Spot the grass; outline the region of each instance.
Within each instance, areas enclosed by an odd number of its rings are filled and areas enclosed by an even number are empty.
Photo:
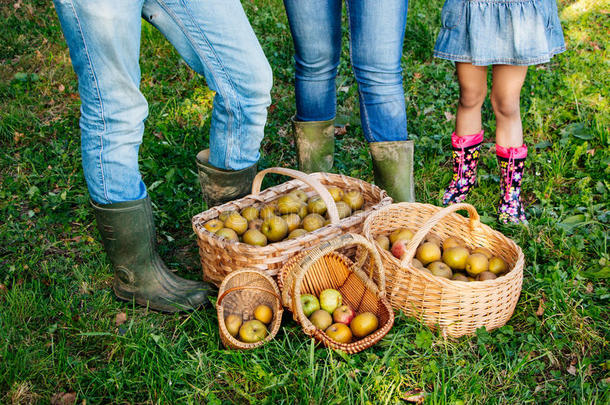
[[[44,403],[75,400],[90,403],[330,403],[394,404],[420,389],[429,404],[493,403],[609,404],[610,400],[608,251],[610,186],[608,38],[610,27],[607,1],[559,0],[568,49],[549,64],[531,68],[523,90],[522,111],[526,143],[531,147],[524,192],[530,219],[530,228],[500,226],[495,220],[499,178],[491,140],[483,149],[479,186],[469,198],[486,222],[515,240],[524,250],[527,264],[522,294],[514,315],[507,325],[491,333],[480,329],[474,337],[447,340],[399,312],[393,330],[377,346],[353,356],[315,347],[287,315],[277,339],[260,349],[244,353],[225,350],[219,340],[215,312],[211,307],[188,314],[162,315],[115,300],[110,288],[112,272],[96,231],[80,164],[77,84],[59,25],[49,1],[15,1],[0,4],[0,173],[0,403]],[[208,143],[211,97],[203,79],[194,75],[157,31],[145,25],[142,40],[142,88],[151,108],[141,152],[141,169],[154,202],[161,255],[184,276],[197,279],[201,273],[190,218],[202,209],[192,157]],[[439,24],[441,0],[411,1],[403,62],[410,136],[416,140],[416,193],[419,201],[439,204],[442,188],[450,178],[448,147],[458,91],[452,65],[430,56]],[[288,120],[294,111],[292,45],[280,0],[255,0],[243,3],[274,70],[273,102],[262,148],[261,168],[277,165],[296,167]],[[357,94],[345,46],[339,71],[339,120],[350,125],[337,142],[336,171],[372,181],[371,163],[359,124]],[[494,119],[487,101],[483,122],[488,134],[494,134]],[[118,326],[114,318],[125,311],[128,321]]]

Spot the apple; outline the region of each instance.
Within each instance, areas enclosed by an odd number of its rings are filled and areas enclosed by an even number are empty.
[[[307,318],[314,312],[320,309],[320,305],[318,299],[314,295],[310,294],[301,294],[300,298],[303,312]]]
[[[351,330],[354,336],[358,338],[363,338],[368,335],[374,331],[378,328],[378,318],[373,313],[369,312],[365,312],[356,316],[352,321],[350,325]]]
[[[288,225],[285,220],[278,216],[272,216],[265,219],[261,227],[262,233],[267,237],[268,241],[272,242],[276,242],[281,240],[285,238],[288,233]]]
[[[404,255],[406,254],[407,248],[406,246],[408,242],[407,240],[400,239],[393,243],[392,246],[391,251],[393,255],[397,258],[402,260]]]
[[[333,319],[335,323],[340,323],[348,325],[351,322],[355,315],[355,313],[350,307],[346,305],[342,305],[336,309],[333,313]]]
[[[267,336],[268,332],[265,326],[261,321],[255,319],[246,322],[240,327],[239,332],[240,340],[246,343],[254,343],[263,340]]]
[[[230,335],[234,337],[238,334],[240,327],[242,324],[242,318],[239,316],[232,314],[231,314],[225,317],[225,325]]]
[[[214,233],[224,227],[224,223],[218,219],[212,219],[204,224],[204,228],[208,231],[212,233]]]
[[[313,312],[309,318],[312,323],[315,327],[319,329],[324,330],[329,327],[332,323],[332,318],[330,314],[326,311],[320,309]]]
[[[342,296],[340,292],[334,289],[324,289],[320,294],[320,304],[321,308],[331,314],[333,313],[335,309],[342,305]]]
[[[273,317],[273,313],[272,309],[268,306],[263,304],[264,305],[259,305],[255,308],[254,313],[254,317],[258,320],[265,324],[267,324],[271,321]]]
[[[343,323],[334,323],[324,331],[331,339],[340,343],[349,343],[352,338],[352,332],[348,326]]]

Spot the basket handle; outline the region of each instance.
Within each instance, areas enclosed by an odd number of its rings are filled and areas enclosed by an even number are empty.
[[[334,200],[328,191],[317,179],[302,172],[292,169],[280,167],[273,167],[260,171],[254,178],[252,186],[252,194],[255,195],[259,194],[261,190],[262,180],[267,173],[273,173],[288,176],[299,180],[313,188],[325,203],[330,217],[331,224],[337,224],[340,220],[338,212]]]
[[[304,277],[308,269],[318,260],[325,255],[332,252],[337,249],[356,244],[365,248],[368,252],[371,258],[371,269],[369,275],[370,282],[374,282],[373,276],[373,272],[377,272],[377,285],[381,296],[385,296],[385,277],[380,256],[376,249],[367,239],[360,235],[356,234],[347,233],[325,242],[310,250],[307,255],[296,266],[296,273],[293,283],[293,305],[296,305],[295,312],[299,317],[302,312],[302,307],[301,300],[295,298],[300,296],[301,285]]]
[[[432,228],[436,226],[441,219],[459,210],[467,210],[470,221],[470,228],[472,233],[473,231],[480,226],[480,217],[475,207],[470,204],[462,203],[449,205],[437,212],[429,218],[426,222],[415,234],[407,246],[407,250],[401,263],[401,267],[406,267],[412,260],[415,254],[416,249]]]
[[[273,291],[264,288],[253,286],[237,286],[228,289],[225,291],[218,297],[216,305],[219,306],[226,295],[234,291],[242,290],[244,289],[257,290],[259,291],[268,293],[272,295],[280,302],[280,307],[281,305],[281,300],[279,296]]]

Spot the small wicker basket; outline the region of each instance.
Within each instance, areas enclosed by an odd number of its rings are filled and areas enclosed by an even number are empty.
[[[258,173],[253,181],[252,194],[237,200],[210,209],[193,217],[192,224],[198,239],[199,250],[204,279],[219,285],[225,277],[233,271],[244,268],[251,268],[260,270],[274,277],[280,268],[292,257],[303,250],[323,241],[328,240],[347,232],[360,233],[366,216],[375,210],[392,202],[385,191],[364,181],[342,175],[327,173],[306,174],[295,170],[283,168],[269,168]],[[204,229],[204,223],[218,217],[223,211],[240,210],[246,207],[270,202],[296,189],[303,189],[309,197],[316,194],[320,196],[327,206],[331,223],[323,227],[299,237],[259,247],[219,238]],[[363,212],[339,220],[335,203],[325,186],[336,186],[345,190],[359,190],[364,198]],[[261,191],[262,180],[267,173],[275,173],[292,177],[295,179]]]
[[[235,349],[251,349],[262,345],[274,338],[280,328],[283,311],[278,287],[271,277],[256,270],[247,269],[231,273],[221,284],[216,305],[220,336],[225,347]],[[273,312],[273,317],[268,329],[268,335],[265,339],[255,343],[246,343],[239,340],[229,334],[224,321],[225,317],[231,314],[241,317],[243,322],[254,319],[253,313],[256,307],[263,304],[269,306]]]
[[[476,209],[470,204],[456,204],[443,208],[428,204],[412,203],[400,203],[387,206],[372,214],[365,222],[363,233],[370,242],[378,235],[386,235],[399,228],[407,228],[417,231],[407,246],[407,251],[402,261],[374,242],[380,254],[386,274],[388,296],[393,307],[404,311],[408,314],[420,319],[432,328],[439,327],[446,336],[455,337],[472,334],[482,325],[490,330],[504,325],[511,317],[519,298],[523,279],[524,256],[520,247],[501,233],[481,223]],[[434,276],[415,267],[411,263],[417,248],[429,233],[443,239],[452,235],[462,239],[469,248],[484,247],[507,262],[511,272],[494,280],[471,282],[456,281]],[[456,214],[457,210],[468,210],[469,218]]]
[[[385,279],[380,257],[373,245],[360,235],[345,234],[341,236],[325,242],[292,258],[281,270],[278,276],[278,283],[282,292],[282,303],[293,313],[293,317],[302,327],[305,333],[328,347],[344,351],[350,354],[357,353],[377,343],[388,333],[394,322],[394,313],[385,295]],[[304,314],[300,297],[303,292],[319,296],[320,292],[328,288],[334,288],[341,292],[344,303],[350,306],[356,313],[373,312],[379,320],[379,328],[371,334],[359,340],[348,343],[340,343],[333,340],[323,331],[316,328]],[[352,246],[356,247],[358,253],[354,262],[338,252]]]

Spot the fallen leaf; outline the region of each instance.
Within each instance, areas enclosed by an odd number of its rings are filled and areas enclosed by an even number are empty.
[[[595,154],[595,149],[589,149],[588,151],[587,149],[587,153],[592,156],[596,155]]]
[[[567,372],[571,375],[576,375],[577,371],[574,365],[570,365],[567,369]]]
[[[276,110],[277,106],[275,103],[273,104],[271,104],[268,108],[268,113],[271,114]]]
[[[429,394],[425,392],[420,389],[414,389],[403,394],[402,399],[408,402],[411,402],[419,404],[423,403],[425,399]]]
[[[593,293],[594,289],[593,284],[589,282],[586,286],[585,291],[590,294]]]
[[[63,92],[65,90],[65,86],[63,84],[59,84],[58,89],[59,92]]]
[[[24,134],[19,132],[15,131],[14,136],[14,142],[17,143],[24,137]]]
[[[115,322],[116,326],[119,326],[125,323],[127,319],[127,316],[125,312],[120,312],[122,313],[118,313],[115,317]]]
[[[335,127],[335,136],[340,136],[345,135],[347,131],[346,129],[347,125],[343,126],[341,126]]]
[[[54,405],[72,405],[76,403],[76,393],[74,392],[67,393],[63,392],[64,393],[58,393],[54,395],[51,399],[51,404]]]
[[[418,72],[415,72],[413,76],[414,76],[415,79],[420,79],[422,76],[422,74]]]
[[[159,139],[161,139],[162,141],[163,137],[163,136],[161,132],[155,132],[157,131],[153,132],[153,135]]]
[[[19,9],[21,6],[21,1],[17,1],[17,2],[13,4],[14,9]]]
[[[456,117],[455,115],[450,112],[446,111],[445,110],[444,115],[447,121],[451,121],[455,119]]]
[[[545,308],[545,298],[543,293],[543,297],[539,299],[539,305],[537,310],[536,313],[537,316],[540,317],[544,314]]]
[[[0,293],[4,293],[8,291],[7,287],[4,284],[0,283]]]

